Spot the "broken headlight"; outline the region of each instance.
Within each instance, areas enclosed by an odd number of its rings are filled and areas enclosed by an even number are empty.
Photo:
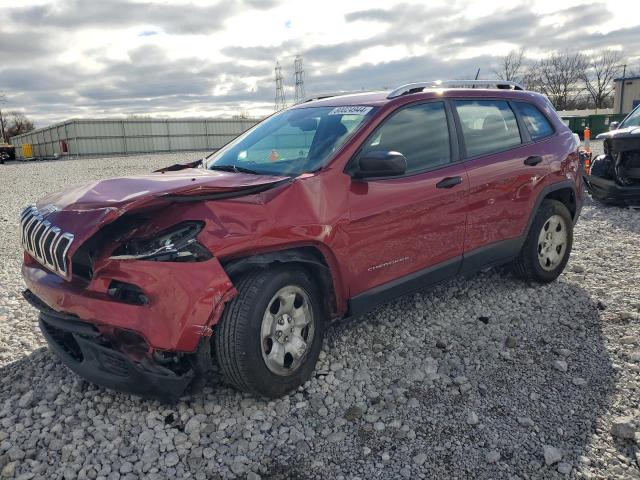
[[[124,243],[113,252],[111,259],[118,260],[144,260],[168,262],[200,262],[212,258],[212,254],[202,245],[197,241],[196,237],[204,226],[204,222],[188,221],[176,225],[159,233],[152,238],[140,239],[130,239]]]

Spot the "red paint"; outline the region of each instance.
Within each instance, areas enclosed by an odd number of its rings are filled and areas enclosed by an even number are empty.
[[[464,166],[459,164],[426,173],[397,179],[368,182],[353,182],[350,189],[349,202],[350,222],[345,226],[350,246],[350,255],[346,260],[350,274],[348,279],[352,296],[397,278],[429,267],[451,258],[462,255],[468,197],[469,184]],[[464,179],[461,184],[451,189],[438,189],[435,185],[443,177],[460,176]]]
[[[278,177],[207,171],[192,168],[95,182],[46,197],[38,203],[39,208],[51,203],[59,209],[47,218],[55,225],[76,236],[71,253],[108,224],[131,212],[143,212],[150,218],[136,229],[136,235],[148,235],[185,220],[204,220],[205,226],[197,239],[215,255],[213,259],[200,263],[170,263],[108,259],[117,242],[105,241],[94,265],[94,277],[88,285],[80,280],[67,281],[47,271],[26,254],[23,274],[28,288],[55,310],[72,313],[104,327],[115,326],[141,333],[152,348],[193,352],[201,336],[210,334],[226,303],[236,293],[219,260],[300,246],[315,246],[322,254],[331,271],[338,315],[347,311],[347,299],[373,287],[501,240],[522,236],[539,193],[553,183],[568,179],[576,183],[581,196],[581,181],[573,137],[541,97],[528,92],[456,89],[406,95],[388,101],[382,93],[324,99],[312,105],[377,105],[380,110],[336,154],[325,168],[258,194],[252,194],[230,199],[174,203],[165,196],[196,195],[234,192],[283,180]],[[365,182],[351,179],[343,170],[368,135],[397,108],[410,103],[438,98],[467,98],[472,97],[528,100],[547,113],[557,131],[555,135],[542,141],[413,176]],[[111,301],[106,292],[111,279],[139,285],[150,298],[150,305],[138,306]],[[462,183],[451,189],[437,189],[434,184],[449,176],[461,176]],[[536,167],[524,167],[523,160],[533,154],[543,156],[544,161]]]

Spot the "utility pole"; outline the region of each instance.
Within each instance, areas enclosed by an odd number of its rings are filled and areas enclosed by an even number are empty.
[[[295,103],[304,100],[305,96],[304,81],[303,73],[304,74],[302,57],[300,55],[296,55],[294,62],[295,89]]]
[[[5,143],[5,130],[4,117],[3,119],[1,104],[6,102],[6,97],[4,94],[0,94],[0,143]]]
[[[275,86],[276,84],[275,101],[274,110],[277,111],[282,110],[286,108],[286,102],[284,94],[284,85],[283,80],[282,69],[278,60],[276,60],[275,73]]]
[[[619,113],[621,114],[623,113],[624,95],[625,84],[626,68],[627,64],[623,64],[623,72],[621,85],[620,102],[620,106]]]

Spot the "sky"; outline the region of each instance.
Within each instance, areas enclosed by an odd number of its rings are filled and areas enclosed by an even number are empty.
[[[497,2],[458,0],[434,1],[388,0],[227,0],[221,1],[105,0],[0,0],[0,91],[8,98],[2,110],[20,110],[36,121],[38,127],[71,118],[142,116],[165,117],[227,117],[240,114],[260,116],[273,112],[275,91],[274,66],[277,58],[283,67],[286,100],[292,104],[294,83],[293,62],[296,55],[303,56],[306,94],[389,88],[414,81],[454,78],[472,78],[480,67],[482,78],[492,78],[500,56],[523,46],[530,58],[539,58],[559,50],[576,49],[590,53],[606,48],[622,50],[631,69],[640,66],[640,6],[637,0],[600,1],[540,0]]]

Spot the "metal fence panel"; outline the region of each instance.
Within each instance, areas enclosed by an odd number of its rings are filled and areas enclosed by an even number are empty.
[[[50,157],[60,155],[111,155],[176,151],[201,150],[215,150],[221,147],[257,123],[255,119],[215,119],[75,119],[49,126],[11,139],[11,143],[17,146],[32,144],[35,157]],[[67,152],[63,151],[61,141],[66,144]]]

